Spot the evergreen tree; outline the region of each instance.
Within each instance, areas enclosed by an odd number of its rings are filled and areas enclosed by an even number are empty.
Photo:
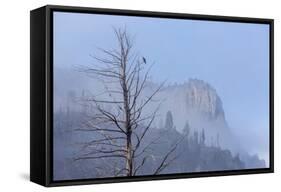
[[[165,129],[169,130],[174,129],[173,119],[171,111],[168,111],[166,115],[165,128]]]
[[[205,145],[205,133],[204,129],[202,129],[200,141],[201,145]]]
[[[188,138],[190,131],[190,127],[188,121],[186,121],[183,131],[184,134],[186,138]]]
[[[199,144],[198,132],[196,130],[194,133],[194,142],[196,145]]]

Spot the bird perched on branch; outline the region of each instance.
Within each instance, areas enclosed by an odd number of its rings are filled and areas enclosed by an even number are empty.
[[[142,57],[143,61],[143,63],[147,64],[146,63],[146,58],[144,57]]]

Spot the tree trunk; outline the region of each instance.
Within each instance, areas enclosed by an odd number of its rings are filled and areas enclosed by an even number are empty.
[[[122,80],[123,96],[124,103],[125,117],[125,121],[126,137],[126,164],[127,176],[132,176],[133,174],[133,170],[132,143],[132,138],[131,140],[132,134],[131,119],[130,115],[129,98],[128,92],[129,92],[127,85],[126,68],[126,58],[124,55],[123,64],[123,76]]]
[[[132,168],[133,169],[132,153],[132,148],[131,137],[131,133],[130,133],[128,134],[127,135],[127,147],[126,162],[127,176],[132,176],[133,172]]]

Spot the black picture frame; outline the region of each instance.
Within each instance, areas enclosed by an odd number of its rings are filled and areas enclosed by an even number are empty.
[[[31,85],[30,110],[30,180],[38,184],[49,187],[56,186],[88,184],[108,183],[153,180],[204,177],[217,176],[236,175],[266,173],[274,173],[274,19],[269,19],[221,16],[176,13],[156,12],[129,10],[108,9],[100,8],[78,7],[48,5],[34,10],[30,11],[30,58],[31,72],[30,81]],[[57,181],[53,181],[52,161],[53,157],[53,130],[52,126],[53,118],[53,62],[53,11],[70,12],[104,14],[149,17],[201,20],[230,22],[251,23],[269,24],[270,28],[270,57],[269,76],[270,88],[269,92],[270,104],[270,126],[270,164],[269,168],[222,171],[203,172],[147,176],[122,177],[114,178],[90,179],[73,180]]]

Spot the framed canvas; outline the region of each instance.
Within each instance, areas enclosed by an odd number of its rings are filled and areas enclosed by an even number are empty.
[[[30,175],[31,181],[46,186],[52,186],[166,179],[262,173],[270,173],[274,171],[273,143],[273,19],[267,19],[202,15],[93,8],[70,7],[48,5],[31,11],[31,114]]]

